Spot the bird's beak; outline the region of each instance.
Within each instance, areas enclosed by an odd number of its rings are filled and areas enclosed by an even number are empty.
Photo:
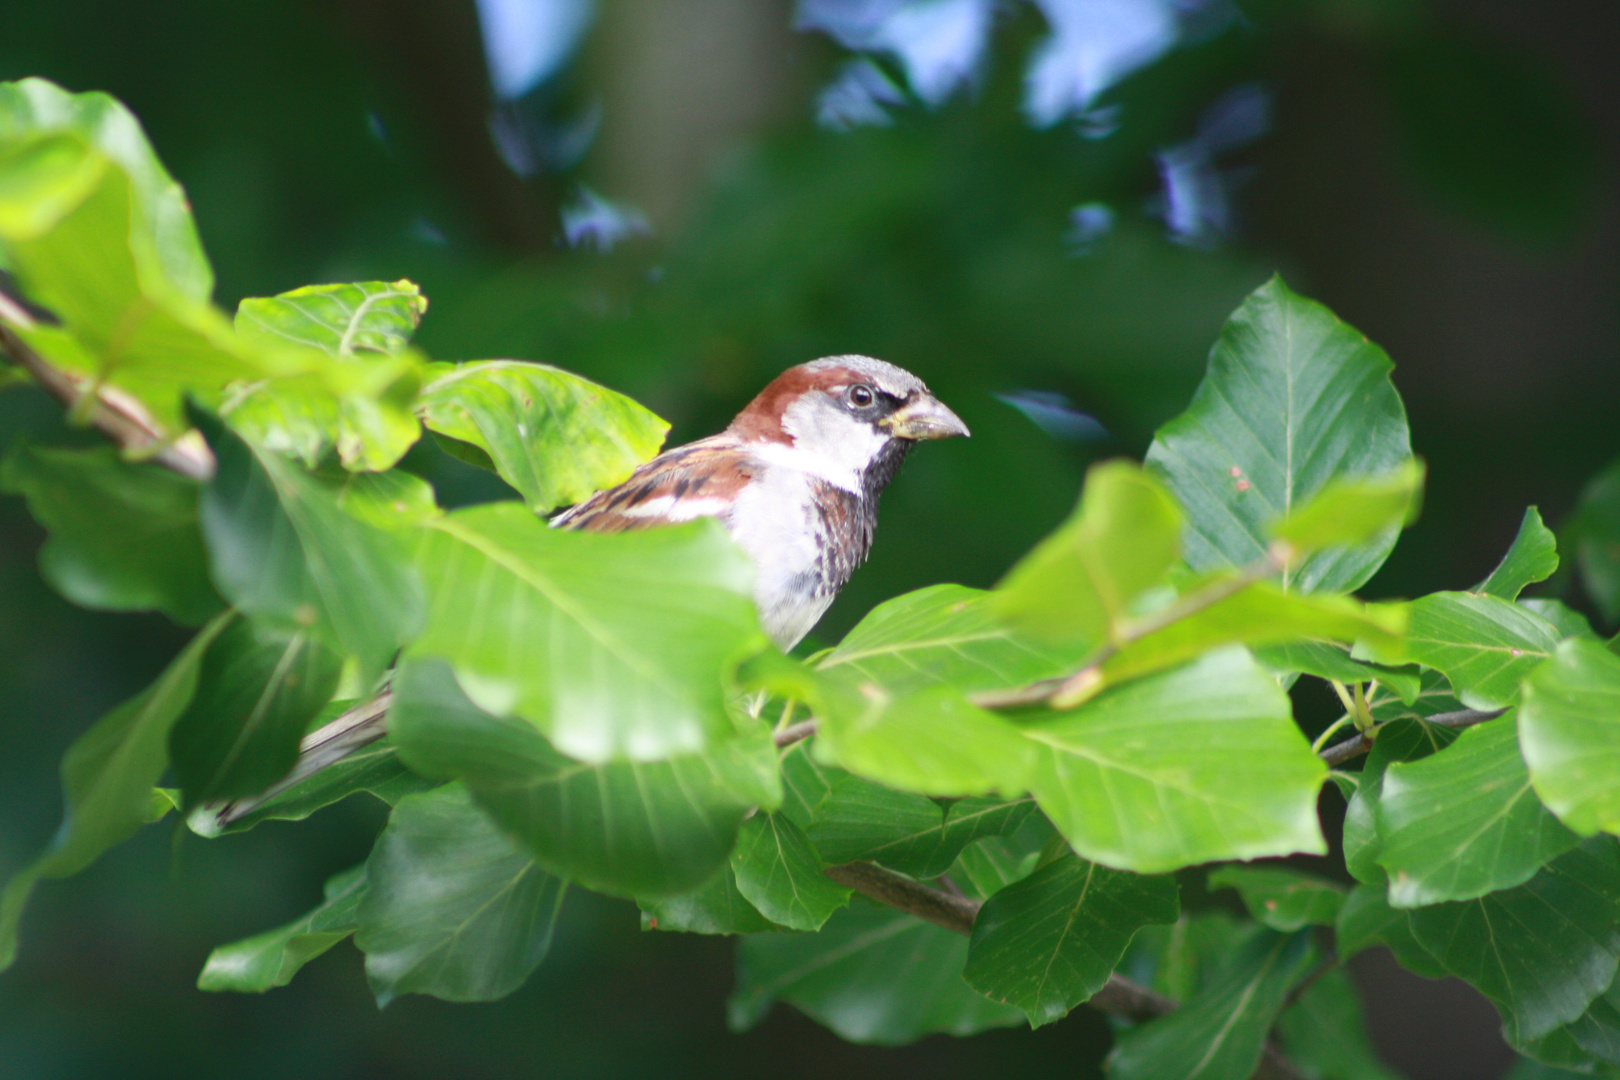
[[[970,435],[969,429],[958,416],[931,395],[924,394],[906,403],[877,423],[896,437],[913,440],[925,440]]]

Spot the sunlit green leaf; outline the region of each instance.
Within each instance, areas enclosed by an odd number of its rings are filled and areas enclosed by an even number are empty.
[[[687,892],[711,878],[728,859],[744,816],[754,806],[772,810],[781,800],[774,747],[766,733],[711,743],[704,752],[652,762],[615,762],[593,767],[556,752],[528,721],[493,717],[470,702],[445,664],[413,660],[396,673],[390,731],[404,761],[423,775],[463,778],[476,801],[545,868],[598,890],[640,897],[658,897]]]
[[[1260,928],[1251,934],[1217,977],[1173,1012],[1119,1033],[1107,1063],[1110,1075],[1121,1080],[1161,1080],[1169,1076],[1190,1080],[1247,1080],[1254,1072],[1267,1036],[1292,984],[1308,967],[1313,953],[1308,932],[1286,935]]]
[[[1423,465],[1415,459],[1408,459],[1395,470],[1377,476],[1336,477],[1302,505],[1298,506],[1272,528],[1274,538],[1288,541],[1299,558],[1336,545],[1364,545],[1374,541],[1394,527],[1410,524],[1417,514],[1424,475]]]
[[[198,989],[209,991],[261,992],[288,984],[301,968],[355,931],[356,914],[366,887],[365,865],[361,865],[332,876],[323,887],[324,902],[297,920],[240,941],[217,947],[210,953],[198,980]]]
[[[567,883],[543,871],[499,832],[459,784],[447,786],[407,797],[397,805],[365,866],[367,884],[356,913],[356,943],[366,955],[367,978],[381,1006],[403,993],[423,993],[451,1001],[491,1001],[514,991],[546,956]]]
[[[1491,999],[1505,1016],[1505,1033],[1511,1043],[1535,1039],[1579,1017],[1613,980],[1620,961],[1620,847],[1613,837],[1602,836],[1588,841],[1554,861],[1523,885],[1466,902],[1442,904],[1410,911],[1409,920],[1415,937],[1449,973],[1460,977]]]
[[[790,1003],[850,1042],[901,1045],[935,1032],[962,1035],[1023,1022],[1020,1011],[977,994],[960,977],[968,952],[968,939],[899,912],[858,900],[837,914],[815,935],[756,935],[745,938],[739,949],[736,987],[727,1009],[730,1026],[737,1031],[757,1024],[777,1000]]]
[[[1512,716],[1468,728],[1444,751],[1410,763],[1395,762],[1385,771],[1374,817],[1382,847],[1376,859],[1389,876],[1389,902],[1397,908],[1412,908],[1450,900],[1466,900],[1524,883],[1545,863],[1576,845],[1579,838],[1561,825],[1536,797],[1520,751]]]
[[[1620,834],[1620,658],[1596,641],[1575,638],[1560,644],[1553,659],[1533,672],[1525,683],[1523,701],[1519,710],[1519,740],[1537,795],[1566,825],[1585,836],[1601,830]]]
[[[207,562],[197,522],[198,485],[158,466],[125,463],[112,448],[55,449],[18,443],[0,462],[0,491],[26,496],[31,513],[50,533],[40,553],[41,575],[65,597],[85,607],[123,611],[157,609],[186,624],[196,624],[218,612],[223,605],[207,576]]]
[[[1163,477],[1189,516],[1184,542],[1187,561],[1198,570],[1245,566],[1266,553],[1272,523],[1285,518],[1337,477],[1381,476],[1403,466],[1411,454],[1404,408],[1388,376],[1392,365],[1384,352],[1321,305],[1291,292],[1277,277],[1252,294],[1228,322],[1212,352],[1207,373],[1187,411],[1159,429],[1146,461]],[[1400,526],[1392,524],[1369,544],[1325,549],[1283,572],[1284,587],[1303,592],[1351,591],[1366,581],[1392,549]]]
[[[153,790],[167,765],[167,741],[170,729],[192,700],[203,656],[234,615],[229,613],[217,617],[195,636],[151,686],[105,715],[70,747],[61,763],[66,807],[64,822],[46,852],[12,877],[0,894],[0,970],[15,959],[18,925],[25,903],[38,879],[67,877],[84,869],[109,848],[132,836],[148,819]]]
[[[1209,875],[1207,886],[1211,889],[1230,887],[1237,890],[1251,916],[1257,921],[1276,930],[1290,932],[1312,925],[1332,926],[1346,896],[1343,887],[1321,878],[1280,867],[1223,866]]]
[[[1134,934],[1144,925],[1174,922],[1179,911],[1178,889],[1173,878],[1144,876],[1109,869],[1071,855],[1051,863],[992,895],[975,920],[964,977],[968,984],[991,999],[1018,1006],[1036,1027],[1056,1020],[1103,988]]]
[[[1079,505],[1070,518],[1007,573],[990,600],[991,609],[1027,638],[1056,647],[1088,647],[1102,643],[1130,611],[1130,604],[1145,591],[1160,583],[1177,558],[1182,517],[1176,503],[1158,480],[1130,461],[1110,461],[1089,469]]]
[[[669,425],[630,399],[580,377],[547,365],[509,360],[434,365],[416,408],[428,429],[482,451],[500,475],[523,495],[532,510],[542,512],[581,500],[628,477],[632,469],[658,452]]]
[[[1420,675],[1416,666],[1394,667],[1353,659],[1343,647],[1321,641],[1305,641],[1259,647],[1254,650],[1255,658],[1266,667],[1277,672],[1298,672],[1347,684],[1374,681],[1393,690],[1408,705],[1415,701],[1421,687]]]
[[[822,875],[822,861],[806,834],[785,815],[758,813],[743,823],[731,859],[737,889],[752,906],[772,922],[791,929],[811,931],[818,930],[832,913],[847,904],[852,891]]]
[[[170,758],[189,810],[201,802],[259,793],[289,772],[297,761],[301,739],[309,723],[330,700],[337,686],[342,662],[306,632],[289,636],[261,635],[246,621],[238,621],[219,636],[204,659],[193,700],[169,732]]]
[[[1484,593],[1513,601],[1526,586],[1546,580],[1558,569],[1559,561],[1555,536],[1543,523],[1536,506],[1526,508],[1519,530],[1506,555],[1485,581],[1471,591]]]
[[[1523,607],[1491,595],[1441,591],[1411,602],[1407,647],[1409,658],[1446,674],[1463,703],[1472,708],[1493,709],[1517,702],[1520,681],[1551,654],[1560,637],[1550,624]]]
[[[1193,664],[1109,690],[1071,713],[1025,725],[1025,733],[1044,750],[1030,785],[1039,804],[1081,856],[1112,866],[1153,874],[1203,862],[1327,850],[1316,817],[1316,794],[1327,771],[1294,724],[1287,696],[1242,650],[1213,651]]]
[[[387,354],[401,351],[409,342],[427,308],[427,300],[414,282],[402,280],[394,282],[379,281],[307,286],[270,297],[247,297],[239,304],[234,322],[239,333],[315,348],[338,356],[363,351]]]
[[[697,751],[731,731],[722,672],[729,661],[764,643],[750,598],[752,567],[717,522],[706,520],[669,528],[612,535],[554,530],[518,503],[497,503],[465,509],[430,521],[416,560],[428,585],[429,609],[425,630],[410,652],[449,660],[470,697],[489,712],[524,717],[566,754],[593,763],[620,757],[648,760]]]

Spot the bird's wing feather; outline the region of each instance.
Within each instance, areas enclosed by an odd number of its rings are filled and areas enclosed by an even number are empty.
[[[616,532],[672,524],[709,516],[724,516],[731,509],[740,490],[754,476],[758,467],[734,436],[724,433],[670,450],[639,467],[625,482],[604,490],[551,519],[553,527],[602,532]]]

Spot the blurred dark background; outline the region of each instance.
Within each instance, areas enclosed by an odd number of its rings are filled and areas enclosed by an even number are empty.
[[[419,342],[439,359],[512,356],[554,363],[622,388],[673,421],[675,442],[712,432],[779,369],[825,353],[868,352],[912,368],[970,423],[974,439],[925,448],[889,492],[875,553],[820,628],[832,640],[881,598],[937,580],[987,585],[1069,509],[1090,460],[1144,451],[1154,428],[1185,405],[1224,317],[1273,270],[1389,350],[1430,480],[1424,515],[1365,593],[1382,597],[1469,586],[1489,572],[1532,502],[1556,526],[1590,475],[1620,452],[1620,293],[1617,289],[1620,10],[1609,0],[1238,0],[341,0],[170,0],[165,3],[0,3],[0,79],[40,74],[74,90],[104,89],[129,104],[190,196],[219,279],[219,304],[321,281],[412,277],[432,300]],[[412,996],[377,1012],[348,943],[263,998],[203,994],[192,987],[208,949],[301,914],[330,873],[363,859],[383,812],[353,800],[310,820],[211,843],[151,828],[76,879],[42,885],[24,921],[21,960],[0,978],[0,1077],[643,1077],[1096,1075],[1107,1026],[1086,1009],[1039,1033],[1014,1030],[896,1050],[847,1046],[784,1007],[741,1037],[723,1030],[731,947],[717,940],[640,933],[630,905],[574,893],[550,957],[523,991],[496,1005],[455,1006]],[[151,680],[185,636],[163,619],[75,610],[42,586],[33,562],[42,534],[15,497],[0,500],[0,876],[33,857],[57,825],[59,755],[98,715]],[[1498,1077],[1510,1064],[1490,1006],[1458,984],[1427,984],[1374,954],[1354,964],[1381,1052],[1411,1078]],[[72,438],[43,394],[0,392],[0,440]],[[494,497],[498,486],[424,447],[410,459],[452,503]]]

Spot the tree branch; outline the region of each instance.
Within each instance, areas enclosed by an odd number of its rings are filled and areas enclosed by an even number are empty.
[[[131,456],[151,460],[183,476],[205,483],[212,477],[215,466],[214,455],[195,432],[187,432],[178,439],[171,439],[140,402],[110,386],[99,386],[54,367],[35,351],[18,332],[32,329],[39,324],[21,305],[0,291],[0,347],[49,394],[65,406],[70,417],[84,417]]]
[[[813,717],[790,725],[779,730],[774,735],[775,745],[780,749],[785,749],[814,735],[819,724]]]
[[[1505,713],[1507,709],[1487,710],[1477,710],[1465,709],[1416,718],[1425,722],[1452,728],[1466,728],[1498,718]],[[1370,750],[1374,743],[1374,734],[1358,732],[1354,735],[1319,752],[1319,757],[1330,766],[1335,766]]]

